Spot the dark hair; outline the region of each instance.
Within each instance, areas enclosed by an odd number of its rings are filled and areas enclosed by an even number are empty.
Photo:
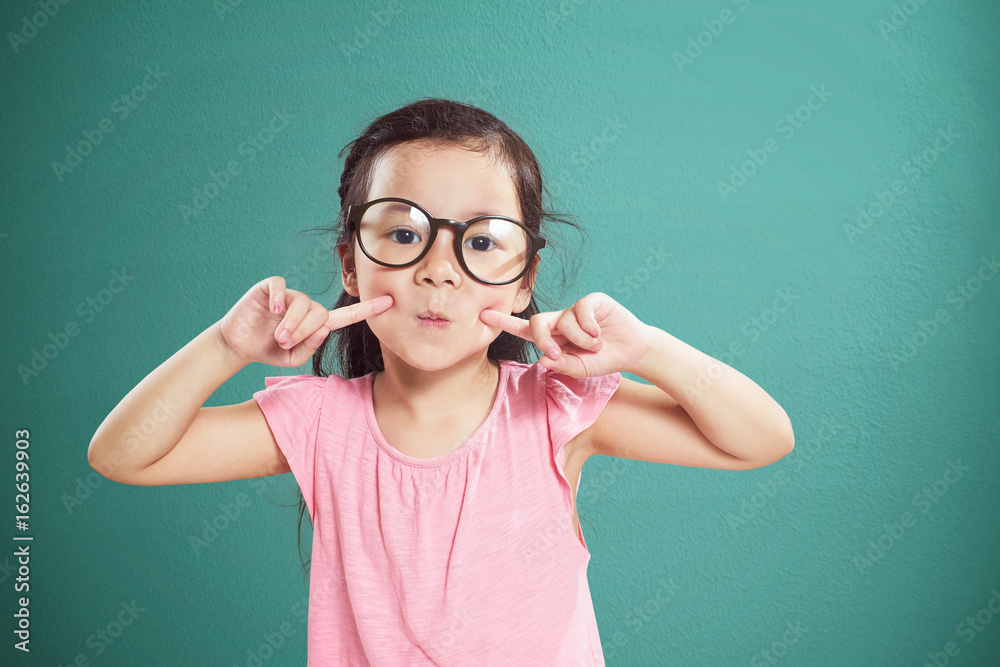
[[[515,186],[523,223],[546,238],[546,252],[558,245],[546,223],[564,223],[585,234],[585,230],[573,221],[574,216],[559,214],[545,207],[542,194],[552,195],[544,188],[540,169],[533,153],[523,139],[495,116],[477,107],[439,98],[424,98],[375,119],[359,136],[344,147],[338,158],[348,151],[339,186],[340,212],[332,226],[306,230],[335,234],[334,248],[353,243],[353,235],[347,233],[345,227],[347,206],[363,204],[370,194],[376,163],[393,147],[406,142],[419,142],[431,145],[457,145],[489,156],[510,174]],[[332,339],[341,376],[348,380],[384,369],[380,343],[365,320],[333,331],[312,356],[313,374],[325,378],[336,369],[329,368],[327,351]],[[490,345],[487,352],[488,359],[533,363],[529,351],[540,357],[540,351],[532,343],[503,331]],[[529,306],[515,316],[526,320],[539,312],[533,291]],[[342,291],[334,307],[339,308],[358,303],[360,299]],[[301,526],[307,507],[299,489],[299,550],[301,559]],[[523,277],[522,286],[528,286],[538,271],[533,269]],[[308,572],[308,562],[303,561],[303,572]],[[329,285],[337,282],[336,274]]]

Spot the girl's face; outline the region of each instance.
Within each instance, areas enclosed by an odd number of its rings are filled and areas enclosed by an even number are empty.
[[[439,370],[476,357],[485,358],[485,351],[502,330],[485,325],[478,316],[485,308],[507,313],[519,313],[528,306],[531,295],[531,278],[539,260],[536,255],[533,268],[519,280],[501,287],[480,283],[464,272],[454,251],[454,230],[441,226],[433,245],[424,257],[414,265],[398,268],[382,266],[371,261],[357,246],[356,236],[351,246],[338,246],[345,292],[364,301],[388,294],[393,297],[393,307],[366,320],[380,342],[384,361],[394,357],[420,370]],[[385,197],[401,197],[419,204],[434,216],[462,221],[487,213],[522,219],[514,184],[507,172],[494,165],[490,157],[453,145],[429,145],[419,141],[396,145],[375,166],[369,200]],[[417,316],[426,311],[441,312],[450,324],[438,329],[423,324]]]

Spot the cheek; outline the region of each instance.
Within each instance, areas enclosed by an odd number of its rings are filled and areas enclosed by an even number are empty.
[[[496,302],[491,307],[504,313],[510,315],[517,304],[518,291],[511,291],[497,296],[493,301]]]
[[[373,270],[369,267],[365,267],[358,273],[358,292],[361,300],[368,300],[387,295],[393,296],[394,306],[379,316],[392,312],[401,301],[400,297],[401,291],[396,286],[392,276],[383,272]]]
[[[480,319],[480,314],[485,310],[492,310],[505,315],[513,315],[512,310],[515,305],[516,299],[516,292],[514,293],[495,293],[486,295],[477,303],[476,322],[476,326],[481,330],[485,331],[486,335],[494,338],[500,335],[503,331],[498,327],[488,325]]]

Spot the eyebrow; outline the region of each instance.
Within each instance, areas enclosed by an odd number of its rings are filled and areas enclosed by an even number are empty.
[[[499,213],[494,211],[479,210],[468,215],[464,220],[470,220],[482,216],[486,216],[503,217],[512,218],[516,220],[520,220],[519,216],[515,214],[508,215],[503,213]]]
[[[516,219],[520,218],[516,215],[507,215],[493,211],[484,210],[480,209],[480,210],[473,212],[463,219],[468,220],[482,216],[495,216],[510,217]],[[408,205],[402,202],[386,202],[390,204],[392,209],[397,209],[401,210],[409,207]]]

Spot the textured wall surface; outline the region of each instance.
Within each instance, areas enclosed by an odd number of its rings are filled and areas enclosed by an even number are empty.
[[[116,484],[97,475],[85,460],[90,437],[122,397],[156,367],[222,316],[257,281],[274,273],[331,307],[341,288],[325,237],[298,233],[331,222],[339,205],[340,149],[378,115],[426,95],[482,105],[520,133],[537,154],[557,209],[577,215],[589,236],[566,234],[560,251],[543,258],[540,288],[559,309],[596,290],[611,295],[640,318],[748,375],[783,406],[796,429],[796,450],[774,465],[740,473],[595,456],[586,464],[578,497],[582,525],[593,555],[589,575],[608,665],[995,665],[1000,655],[1000,472],[998,419],[998,78],[1000,12],[993,1],[601,2],[582,0],[414,3],[304,2],[52,3],[15,0],[0,8],[2,86],[0,238],[3,290],[3,479],[8,541],[2,555],[3,664],[194,665],[305,664],[305,587],[299,569],[293,476],[151,488]],[[13,528],[15,429],[30,429],[30,530]],[[218,389],[208,406],[248,401],[266,376],[309,371],[253,364]],[[16,597],[30,594],[31,654],[12,649]],[[31,534],[30,593],[16,593],[15,535]]]

